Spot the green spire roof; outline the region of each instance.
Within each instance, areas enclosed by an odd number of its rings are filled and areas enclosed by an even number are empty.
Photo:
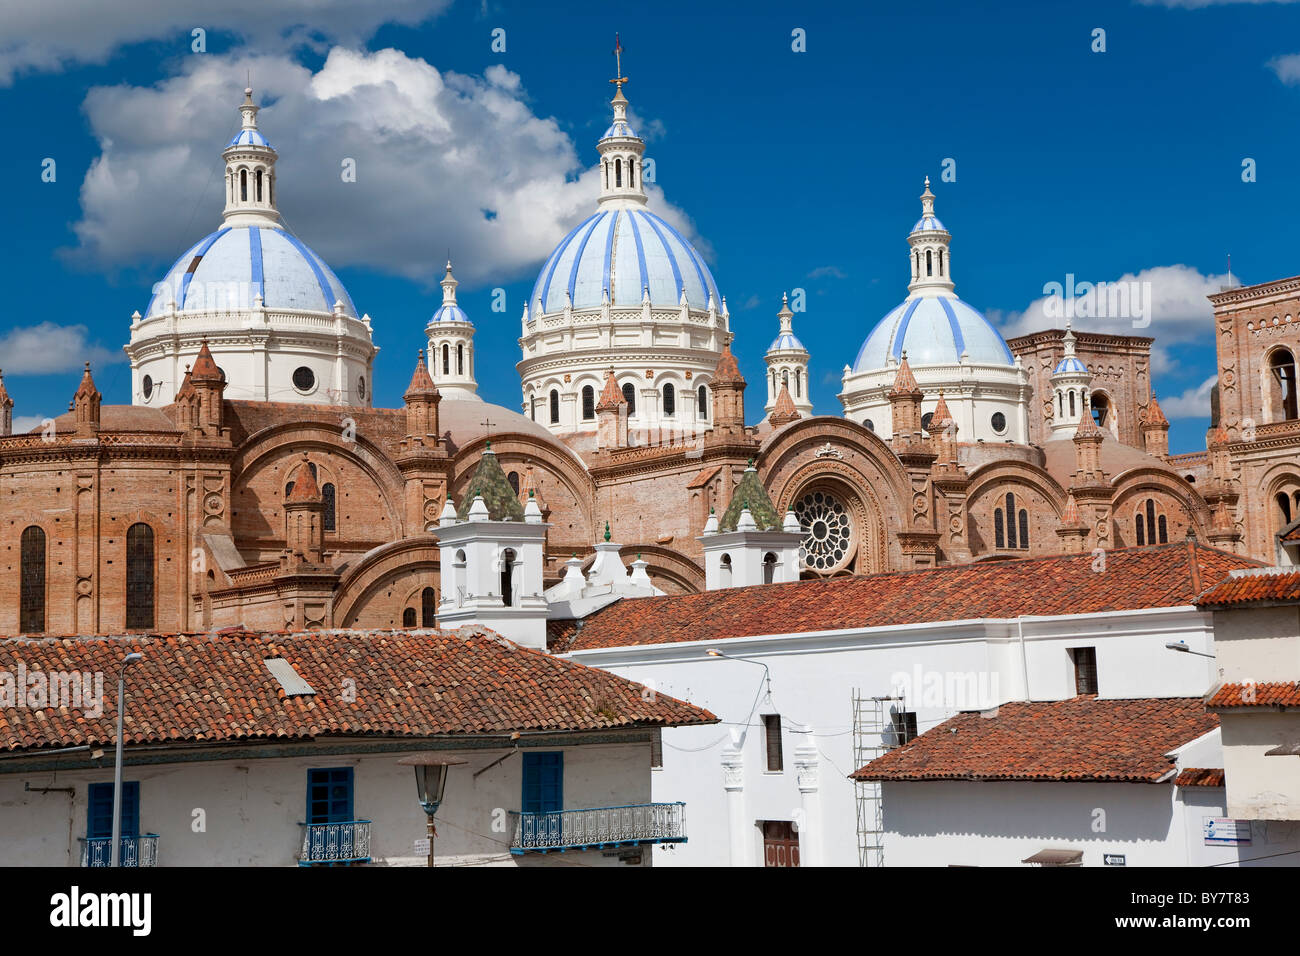
[[[516,494],[510,485],[489,443],[482,456],[478,466],[469,483],[457,509],[457,518],[465,521],[475,498],[482,495],[491,519],[495,521],[506,520],[524,521],[524,512]]]
[[[781,530],[782,522],[760,481],[756,470],[751,463],[734,491],[729,505],[721,519],[719,527],[720,531],[727,532],[736,530],[742,509],[748,508],[759,531]]]

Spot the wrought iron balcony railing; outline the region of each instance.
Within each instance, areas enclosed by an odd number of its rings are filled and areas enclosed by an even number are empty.
[[[322,824],[301,824],[303,835],[299,865],[364,863],[370,861],[370,819]]]
[[[119,864],[123,867],[155,867],[157,863],[157,846],[159,838],[158,834],[144,834],[144,835],[120,837]],[[111,836],[101,838],[80,838],[81,848],[80,866],[85,867],[109,867],[111,863]]]
[[[681,843],[687,841],[685,803],[678,802],[543,812],[511,811],[512,822],[511,853],[544,852],[663,843]]]

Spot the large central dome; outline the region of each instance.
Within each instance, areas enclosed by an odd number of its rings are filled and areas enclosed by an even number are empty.
[[[331,313],[336,302],[342,303],[345,314],[356,319],[357,314],[345,287],[321,258],[302,241],[279,228],[266,226],[228,226],[217,230],[194,245],[181,256],[157,286],[145,314],[146,318],[165,313],[172,296],[178,311],[252,309],[254,296],[261,296],[264,308]]]
[[[1001,335],[980,312],[953,294],[911,297],[889,312],[876,326],[864,342],[853,365],[853,372],[865,372],[885,368],[891,360],[899,362],[905,351],[912,366],[958,364],[964,355],[967,361],[981,365],[1014,365],[1014,357]]]
[[[662,218],[640,207],[599,210],[567,235],[550,256],[539,275],[529,302],[536,313],[562,312],[568,305],[575,309],[600,308],[606,301],[615,306],[639,306],[647,290],[652,307],[677,308],[684,294],[688,307],[703,310],[720,305],[717,287],[707,265],[693,246]]]

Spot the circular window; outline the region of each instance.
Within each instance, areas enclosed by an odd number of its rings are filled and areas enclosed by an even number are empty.
[[[142,380],[142,389],[143,397],[146,402],[151,400],[154,388],[154,383],[150,375],[145,375]]]
[[[312,370],[305,366],[300,366],[293,372],[292,379],[294,387],[300,391],[305,392],[311,391],[315,384],[315,376]]]
[[[996,433],[1001,434],[1005,432],[1007,427],[1007,423],[1005,415],[1000,412],[995,412],[991,418],[991,423],[992,427]]]
[[[805,563],[809,568],[819,571],[829,571],[840,567],[851,553],[852,535],[852,522],[844,505],[829,492],[819,490],[808,493],[796,502],[793,509],[805,534],[803,544]]]
[[[366,380],[364,376],[360,376],[358,380],[357,390],[359,398],[365,399],[366,395]]]
[[[929,427],[933,417],[933,412],[926,412],[921,419],[921,428],[925,431],[929,431]]]

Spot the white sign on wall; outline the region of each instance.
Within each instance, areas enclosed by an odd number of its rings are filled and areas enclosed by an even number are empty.
[[[1235,820],[1226,818],[1204,817],[1204,845],[1222,845],[1238,846],[1251,844],[1251,833],[1250,822],[1246,820]]]

